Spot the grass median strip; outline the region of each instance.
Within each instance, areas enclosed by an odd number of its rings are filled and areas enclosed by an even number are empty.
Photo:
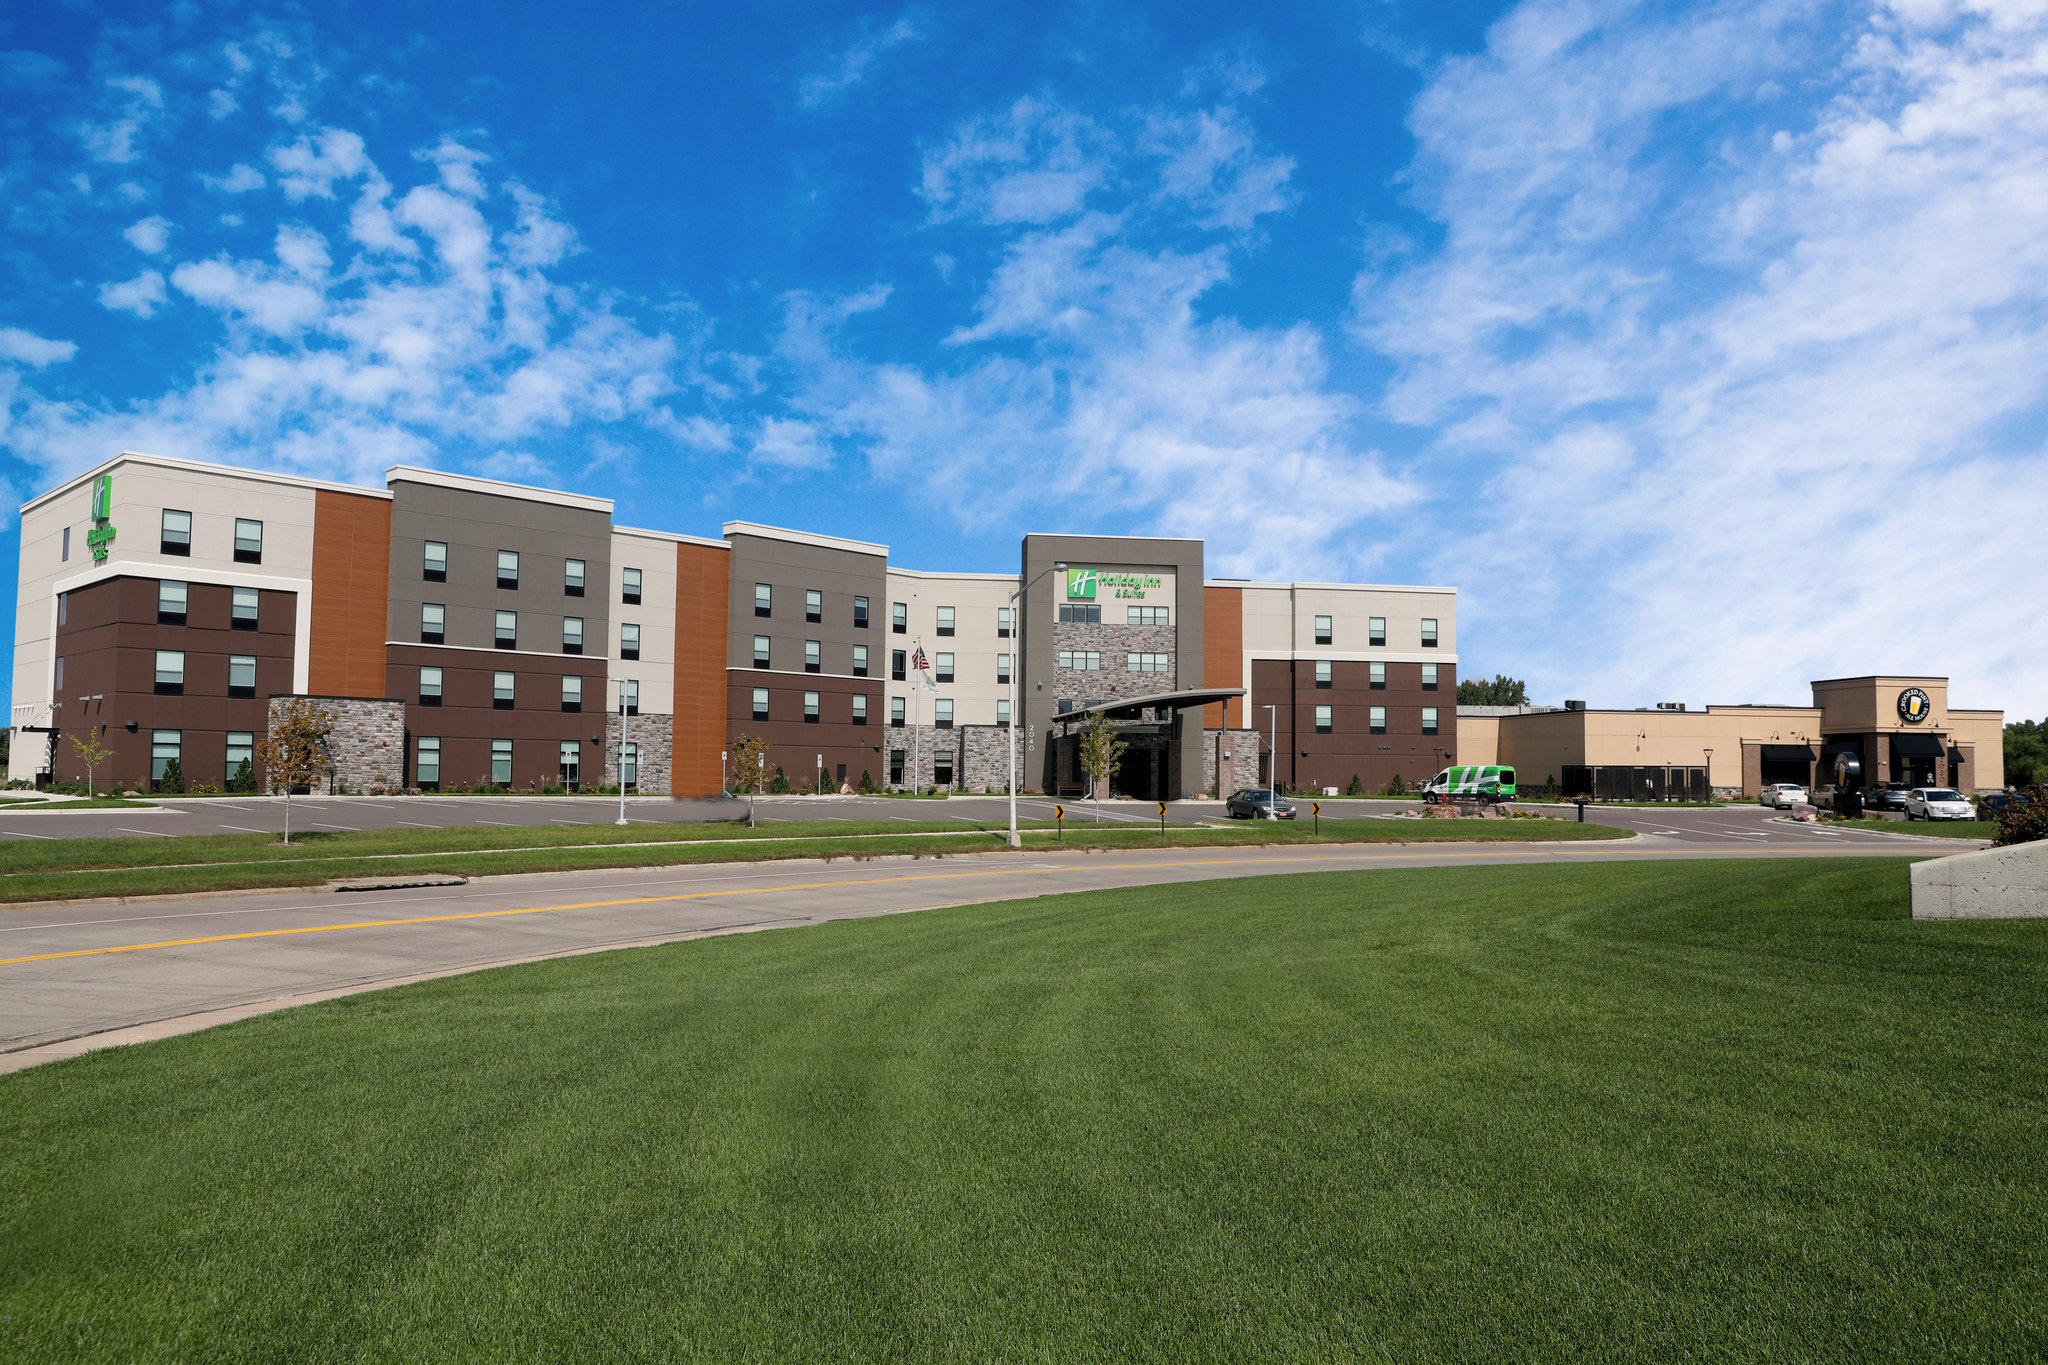
[[[1990,840],[1997,834],[1997,822],[1980,820],[1952,821],[1900,821],[1869,818],[1825,820],[1818,827],[1824,829],[1849,828],[1901,835],[1946,837]]]
[[[1002,847],[1003,826],[864,826],[835,822],[817,827],[780,825],[750,834],[730,826],[528,828],[507,830],[370,831],[316,836],[287,851],[268,836],[206,836],[158,840],[78,840],[0,847],[0,903],[316,885],[332,879],[392,871],[439,872],[465,876],[719,862],[988,852]],[[1224,828],[1169,826],[1166,831],[1132,825],[1068,828],[1062,838],[1044,824],[1024,827],[1026,847],[1124,849],[1354,843],[1447,843],[1576,841],[1628,837],[1612,827],[1551,821],[1365,820],[1324,822],[1320,836],[1308,825],[1260,824]]]

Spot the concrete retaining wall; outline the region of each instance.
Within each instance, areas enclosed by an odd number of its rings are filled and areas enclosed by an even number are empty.
[[[1917,919],[2048,917],[2048,840],[1945,857],[1914,864],[1910,868],[1912,916]]]

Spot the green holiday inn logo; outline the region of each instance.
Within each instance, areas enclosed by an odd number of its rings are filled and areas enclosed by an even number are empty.
[[[116,537],[117,531],[110,521],[112,504],[112,475],[100,475],[94,485],[92,501],[92,519],[95,525],[87,532],[86,541],[95,563],[104,563],[109,555],[109,547]]]
[[[1074,569],[1067,572],[1067,596],[1071,599],[1092,599],[1096,597],[1098,579],[1096,569]]]
[[[1117,597],[1144,600],[1148,591],[1164,587],[1161,575],[1118,571],[1102,571],[1095,568],[1076,568],[1067,570],[1067,594],[1068,599],[1095,600],[1101,592]]]

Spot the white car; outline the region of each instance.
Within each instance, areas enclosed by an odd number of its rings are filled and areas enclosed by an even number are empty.
[[[1942,788],[1927,788],[1909,790],[1905,803],[1907,820],[1967,820],[1976,818],[1975,806],[1958,791]]]
[[[1798,784],[1782,782],[1764,785],[1759,800],[1760,805],[1785,809],[1808,802],[1808,794],[1805,788]]]

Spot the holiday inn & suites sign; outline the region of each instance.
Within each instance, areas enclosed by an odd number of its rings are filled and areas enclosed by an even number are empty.
[[[1094,568],[1071,568],[1066,571],[1066,595],[1069,600],[1096,600],[1100,596],[1111,596],[1121,599],[1144,600],[1148,591],[1162,588],[1165,580],[1160,575],[1134,572],[1101,570]]]
[[[111,524],[112,490],[112,475],[100,475],[94,484],[91,515],[94,525],[87,533],[85,538],[95,563],[103,563],[109,558],[109,547],[116,537],[116,528]]]

